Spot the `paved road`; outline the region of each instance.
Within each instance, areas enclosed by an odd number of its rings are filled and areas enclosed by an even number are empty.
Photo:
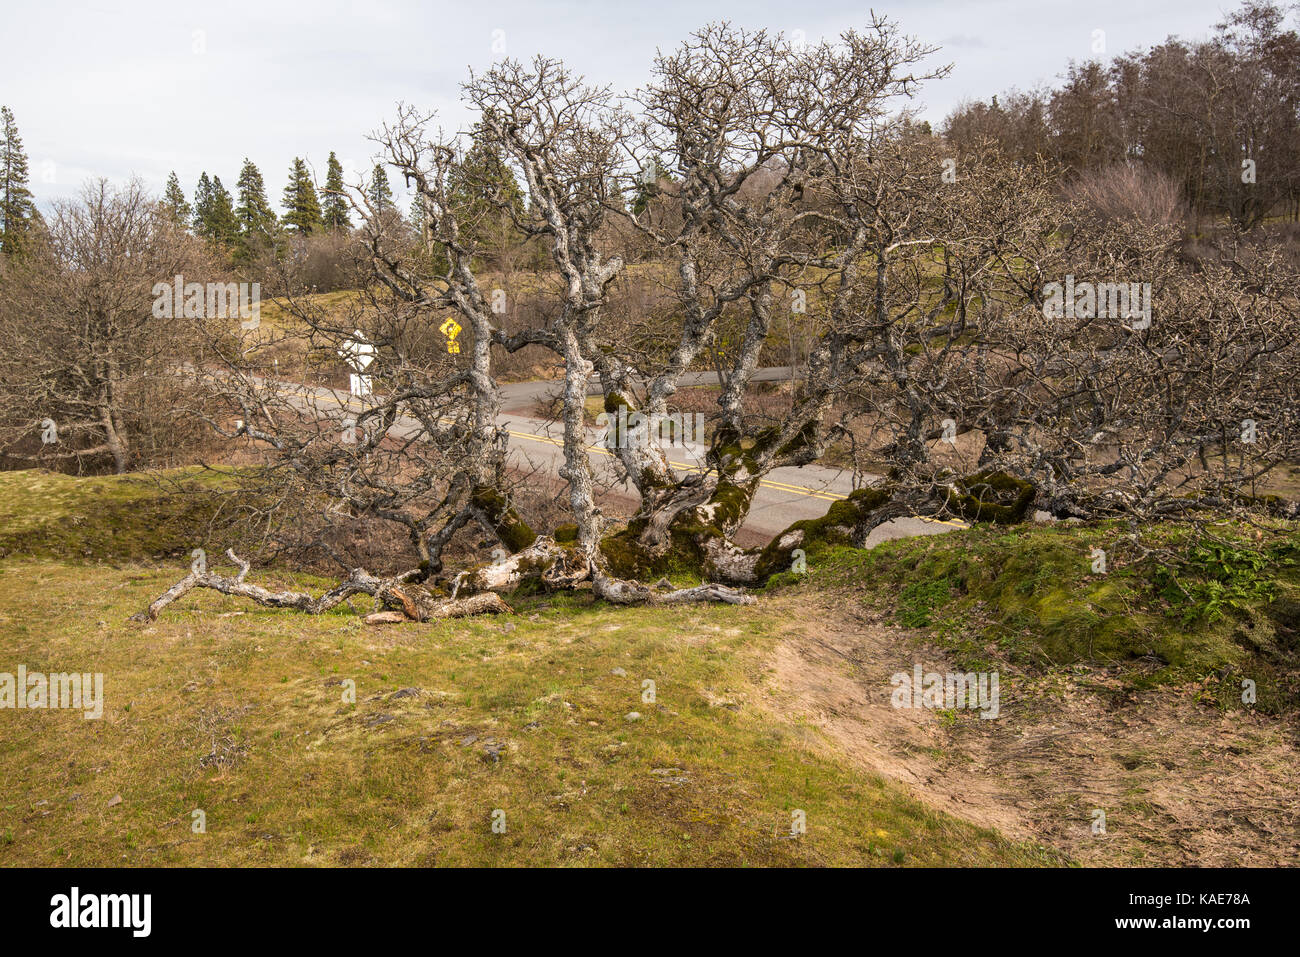
[[[538,400],[555,398],[562,394],[564,383],[559,379],[500,384],[499,390],[502,396],[502,408],[508,411],[535,407]],[[792,377],[792,367],[766,367],[755,370],[751,381],[762,382],[787,381]],[[680,387],[715,386],[720,382],[717,372],[687,372],[681,376]],[[597,377],[593,377],[587,388],[587,396],[602,395],[603,390]]]
[[[797,520],[822,517],[833,501],[844,499],[853,489],[851,472],[813,465],[772,470],[762,482],[740,534],[741,543],[765,542]],[[562,426],[525,413],[535,409],[539,400],[558,394],[564,386],[562,382],[540,381],[501,385],[503,414],[497,420],[508,429],[510,437],[510,465],[521,468],[533,467],[553,475],[563,463]],[[873,532],[868,544],[903,537],[943,533],[966,527],[963,523],[904,517],[882,525]],[[286,382],[286,387],[304,392],[303,406],[312,394],[321,404],[359,411],[362,405],[348,393],[324,387],[295,386]],[[705,448],[688,446],[669,448],[669,461],[678,469],[703,469]],[[612,474],[612,454],[598,443],[603,429],[589,429],[589,454],[598,473]],[[755,381],[782,381],[790,377],[790,369],[777,367],[756,370]],[[683,386],[717,384],[716,373],[693,373],[683,376]],[[413,434],[419,426],[412,418],[398,421],[392,432],[400,437]],[[592,385],[588,394],[602,394],[598,385]],[[627,496],[634,497],[636,492],[627,485]]]

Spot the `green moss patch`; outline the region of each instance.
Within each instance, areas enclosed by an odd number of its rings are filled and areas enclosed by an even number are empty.
[[[145,475],[108,476],[80,478],[38,469],[0,473],[0,558],[13,557],[39,558],[82,562],[114,561],[187,555],[191,549],[225,539],[240,517],[230,497],[220,494],[235,487],[231,476],[197,468],[167,470],[155,478]]]
[[[1004,472],[986,471],[959,479],[955,484],[959,492],[949,500],[949,507],[965,520],[972,522],[991,522],[999,524],[1013,524],[1023,521],[1027,511],[1036,496],[1036,490],[1031,483],[1018,479]]]
[[[1181,526],[1146,528],[1142,542],[1154,551],[1143,558],[1128,540],[1128,526],[1114,522],[1091,525],[976,527],[958,534],[887,542],[870,551],[832,546],[808,563],[813,584],[854,586],[868,603],[892,612],[900,626],[929,629],[927,637],[947,645],[968,668],[988,668],[1000,660],[1039,670],[1080,665],[1124,668],[1143,686],[1211,678],[1225,685],[1224,703],[1239,699],[1242,679],[1255,681],[1261,710],[1281,711],[1300,707],[1300,544],[1294,529],[1278,527],[1269,539],[1256,542],[1251,529],[1223,524],[1212,531],[1228,544],[1209,544]],[[1097,559],[1105,552],[1104,574]]]

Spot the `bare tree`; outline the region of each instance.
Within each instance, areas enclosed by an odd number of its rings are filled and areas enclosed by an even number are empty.
[[[161,317],[155,312],[156,284],[165,284],[169,292],[177,275],[201,282],[220,277],[199,243],[178,230],[137,181],[117,190],[103,180],[87,184],[79,200],[56,203],[48,231],[25,262],[8,264],[0,310],[0,335],[7,345],[0,360],[0,447],[10,456],[46,463],[73,461],[91,469],[107,461],[118,474],[142,463],[156,462],[186,429],[169,415],[186,386],[178,365],[195,355],[194,325],[181,317]]]
[[[374,280],[346,317],[322,315],[306,302],[292,306],[320,350],[336,353],[361,340],[374,352],[373,395],[347,399],[269,381],[249,367],[254,343],[231,342],[209,384],[239,423],[215,427],[253,441],[293,493],[405,528],[420,565],[382,577],[357,568],[327,597],[265,593],[228,577],[194,574],[177,588],[212,587],[268,604],[320,611],[342,591],[371,593],[394,612],[417,619],[501,608],[482,593],[510,591],[528,579],[565,589],[589,582],[596,596],[614,602],[751,601],[735,586],[761,582],[817,538],[859,543],[892,516],[956,514],[974,521],[1021,521],[1033,505],[1060,515],[1149,517],[1203,509],[1259,507],[1247,486],[1294,453],[1295,398],[1287,388],[1297,330],[1293,281],[1276,257],[1226,248],[1219,263],[1183,264],[1169,224],[1129,217],[1101,224],[1059,199],[1054,168],[977,143],[960,151],[915,122],[906,105],[922,80],[945,72],[920,67],[933,51],[875,17],[865,31],[798,47],[781,36],[710,25],[656,60],[653,83],[621,101],[548,59],[500,63],[464,86],[479,143],[509,164],[527,186],[527,205],[488,184],[469,195],[458,181],[470,137],[432,131],[430,119],[406,107],[375,136],[389,164],[415,188],[425,220],[419,242],[395,216],[355,189],[361,253]],[[511,500],[512,477],[493,366],[494,353],[546,349],[562,363],[563,470],[575,532],[564,540],[528,527]],[[713,366],[722,384],[702,469],[675,468],[655,430],[605,436],[617,478],[640,495],[636,514],[620,529],[601,512],[584,411],[589,388],[597,383],[607,410],[661,418],[688,371]],[[852,449],[861,487],[817,522],[797,522],[762,549],[734,542],[763,477],[776,468],[816,462],[833,442]],[[480,223],[485,202],[550,255],[540,283],[555,289],[555,309],[535,328],[502,329],[497,300],[510,291],[484,288]],[[798,323],[808,345],[788,412],[776,420],[751,411],[752,381],[779,324]],[[653,319],[616,314],[611,291],[628,269],[619,242],[627,242],[675,308]],[[441,555],[453,535],[474,524],[502,547],[494,560],[445,571]],[[669,570],[691,571],[709,584],[659,592],[644,580]],[[1234,447],[1226,428],[1253,422],[1249,450]],[[448,318],[464,328],[463,348],[444,341]]]

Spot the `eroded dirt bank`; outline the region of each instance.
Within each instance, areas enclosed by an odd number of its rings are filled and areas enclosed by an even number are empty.
[[[996,720],[981,719],[976,712],[892,707],[890,676],[921,664],[926,671],[960,671],[938,648],[918,643],[917,636],[846,599],[839,604],[825,596],[779,596],[786,633],[768,662],[765,706],[817,729],[818,746],[838,753],[865,770],[902,783],[928,804],[976,823],[995,827],[1008,837],[1040,842],[1085,865],[1295,865],[1300,863],[1300,736],[1294,720],[1241,711],[1224,712],[1198,700],[1196,686],[1133,691],[1117,678],[1094,670],[1027,678],[1000,670],[1000,712]],[[1096,810],[1105,811],[1105,834],[1093,834]]]

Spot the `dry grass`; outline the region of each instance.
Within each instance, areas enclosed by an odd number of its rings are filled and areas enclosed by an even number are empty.
[[[1179,625],[1175,609],[1155,604],[1140,568],[1118,560],[1106,582],[1092,581],[1081,558],[1105,528],[981,529],[957,537],[809,554],[810,578],[777,581],[754,607],[610,608],[581,593],[511,596],[511,617],[373,628],[361,622],[371,603],[363,597],[320,617],[262,609],[210,592],[192,594],[147,626],[125,620],[179,576],[185,557],[150,566],[123,556],[166,554],[188,534],[146,482],[19,473],[0,477],[0,672],[102,672],[106,701],[100,721],[70,711],[0,710],[0,864],[15,865],[975,865],[1293,862],[1294,712],[1269,705],[1274,689],[1261,679],[1259,709],[1225,709],[1213,691],[1218,671],[1260,667],[1237,633],[1285,658],[1295,606],[1288,576],[1272,605],[1252,604],[1214,624]],[[903,714],[888,707],[888,675],[912,664],[1003,671],[1004,716],[997,721],[931,711]],[[255,571],[260,584],[316,591],[328,583],[303,575]],[[1087,830],[1094,807],[1107,809],[1112,838],[1098,843]],[[793,811],[806,813],[807,835],[790,837]],[[493,832],[493,812],[504,812],[505,832]],[[206,815],[206,831],[193,829],[195,810]],[[904,611],[926,628],[900,627]]]
[[[773,643],[770,608],[630,611],[593,606],[583,597],[520,600],[516,618],[374,629],[350,610],[317,618],[255,609],[215,594],[196,596],[146,628],[123,620],[177,575],[176,568],[126,570],[10,561],[0,564],[0,632],[7,669],[103,671],[106,703],[102,721],[63,711],[0,711],[0,743],[7,770],[0,788],[0,863],[11,865],[663,864],[1032,864],[1056,859],[930,809],[900,789],[825,756],[817,729],[750,706],[764,680],[763,657]],[[790,839],[791,811],[806,811],[808,835]],[[642,700],[642,681],[656,681],[656,702]],[[191,829],[195,809],[206,813],[206,834]],[[492,814],[505,812],[506,833],[492,832]],[[345,700],[346,681],[355,682],[355,704]]]

